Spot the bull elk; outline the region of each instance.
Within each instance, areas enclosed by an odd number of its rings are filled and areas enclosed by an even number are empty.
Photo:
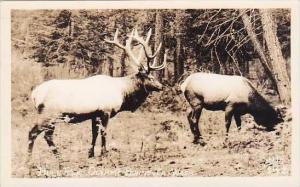
[[[106,130],[109,119],[113,117],[118,113],[124,111],[135,111],[146,99],[149,94],[153,91],[159,91],[163,88],[162,84],[151,75],[151,71],[155,71],[163,69],[166,65],[166,54],[164,54],[164,62],[158,66],[156,62],[156,57],[161,47],[161,43],[154,53],[152,53],[148,43],[151,35],[151,28],[149,31],[145,40],[138,34],[135,28],[128,37],[124,45],[119,42],[118,37],[118,30],[116,30],[113,40],[104,39],[108,44],[112,44],[125,51],[130,60],[129,64],[138,68],[133,75],[122,77],[113,77],[105,75],[98,75],[83,79],[55,80],[46,81],[38,86],[34,89],[31,96],[39,116],[39,120],[29,132],[29,144],[28,151],[30,159],[32,153],[35,140],[40,133],[44,132],[44,138],[51,149],[55,156],[59,158],[58,150],[53,141],[53,135],[56,124],[63,122],[72,123],[79,123],[90,119],[92,123],[92,139],[91,146],[88,152],[88,157],[94,157],[94,148],[99,131],[101,136],[101,154],[106,153]],[[132,50],[132,42],[133,40],[142,46],[140,52],[140,56],[136,57]],[[147,67],[141,63],[141,57],[144,52],[147,60]]]
[[[275,125],[283,121],[279,111],[270,105],[258,92],[252,85],[250,81],[244,77],[238,76],[222,75],[210,73],[195,73],[186,78],[186,79],[181,85],[181,90],[192,109],[188,116],[189,125],[194,137],[193,143],[203,145],[205,145],[200,132],[198,124],[201,114],[203,108],[212,111],[221,110],[225,111],[226,141],[231,123],[232,117],[234,118],[239,131],[241,127],[241,116],[247,113],[251,114],[254,118],[255,122],[260,125],[265,126],[267,130],[272,130]]]

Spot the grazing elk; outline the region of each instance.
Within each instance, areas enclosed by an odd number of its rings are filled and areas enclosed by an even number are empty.
[[[189,126],[194,136],[193,143],[202,145],[206,145],[202,139],[198,124],[202,109],[204,108],[212,111],[221,110],[225,111],[225,113],[226,141],[227,139],[232,117],[234,117],[239,131],[241,127],[241,115],[248,113],[252,115],[256,123],[260,125],[265,126],[267,130],[272,130],[275,125],[283,121],[279,111],[274,109],[257,91],[252,85],[250,81],[244,77],[238,76],[223,75],[208,73],[196,73],[189,76],[181,85],[181,90],[192,108],[192,110],[188,115]]]
[[[152,77],[149,72],[163,69],[166,65],[166,54],[164,54],[164,60],[162,64],[156,65],[156,56],[161,47],[161,43],[156,51],[152,54],[148,44],[151,34],[151,28],[149,31],[145,40],[137,34],[136,28],[129,36],[124,46],[118,40],[118,29],[114,36],[114,40],[104,40],[108,43],[113,44],[125,51],[128,56],[130,61],[130,65],[134,65],[138,67],[137,73],[124,77],[112,77],[104,75],[98,75],[83,79],[57,80],[51,80],[43,83],[35,88],[32,93],[32,99],[39,114],[40,119],[31,130],[29,133],[29,145],[28,149],[29,157],[31,156],[35,140],[40,133],[44,131],[44,138],[54,154],[59,158],[58,151],[53,141],[53,135],[56,124],[60,122],[75,123],[79,123],[90,119],[92,123],[92,142],[88,154],[89,157],[94,157],[94,147],[99,131],[101,136],[101,155],[106,151],[106,129],[109,118],[113,117],[118,113],[122,111],[135,111],[145,100],[152,91],[158,91],[162,90],[162,84]],[[137,41],[138,45],[142,45],[139,58],[136,58],[132,51],[132,40]],[[141,62],[142,53],[145,53],[147,60],[147,66],[144,66]]]

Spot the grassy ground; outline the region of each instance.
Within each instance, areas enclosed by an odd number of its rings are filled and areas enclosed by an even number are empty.
[[[107,155],[100,156],[100,140],[98,136],[95,158],[89,159],[87,154],[91,141],[91,125],[89,121],[76,125],[59,124],[56,129],[54,139],[61,152],[62,162],[62,168],[58,169],[58,162],[52,154],[41,134],[37,139],[34,148],[32,160],[35,166],[30,173],[26,162],[28,133],[37,117],[29,98],[32,87],[42,81],[40,67],[35,64],[29,65],[22,60],[14,56],[12,67],[12,169],[12,177],[80,177],[103,176],[269,176],[290,175],[291,157],[291,122],[290,113],[287,114],[286,121],[278,126],[276,131],[266,132],[255,127],[252,118],[245,115],[242,120],[242,130],[238,133],[234,120],[231,126],[228,143],[225,147],[223,143],[225,137],[224,112],[215,112],[203,111],[200,122],[202,134],[207,145],[203,147],[192,144],[192,135],[189,129],[185,112],[155,111],[150,112],[146,110],[129,113],[122,113],[110,120],[107,134],[107,145],[108,151]]]

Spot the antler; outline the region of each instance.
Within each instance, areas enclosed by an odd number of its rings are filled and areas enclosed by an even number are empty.
[[[164,62],[160,65],[156,65],[157,62],[156,57],[160,50],[162,45],[162,43],[160,43],[156,51],[152,54],[151,55],[151,50],[148,43],[149,43],[150,38],[152,31],[152,29],[149,30],[147,34],[146,40],[139,36],[137,30],[135,29],[131,32],[128,38],[125,43],[125,46],[120,43],[118,39],[118,33],[119,33],[118,29],[117,29],[114,36],[114,39],[112,40],[105,39],[105,42],[113,44],[122,49],[123,49],[132,60],[140,69],[144,70],[148,73],[155,70],[156,71],[165,68],[166,64],[166,60],[167,56],[165,51],[164,58]],[[133,53],[131,48],[131,44],[133,39],[137,41],[138,43],[142,45],[142,48],[139,54],[139,58],[136,58]],[[141,63],[141,59],[143,50],[147,59],[147,68]],[[153,60],[152,64],[149,63]]]
[[[117,28],[114,36],[114,40],[103,39],[105,40],[105,42],[116,45],[118,47],[124,50],[127,54],[138,67],[143,69],[146,70],[146,69],[140,62],[140,60],[135,57],[131,49],[131,48],[130,44],[131,46],[134,31],[132,31],[125,43],[125,46],[120,43],[118,39],[118,36],[119,32]]]
[[[148,44],[149,42],[152,31],[151,27],[147,35],[146,40],[139,36],[137,31],[138,30],[134,29],[134,33],[133,38],[134,39],[140,44],[141,44],[144,50],[146,58],[147,58],[147,72],[149,73],[153,70],[160,70],[164,68],[165,68],[166,64],[166,60],[167,56],[165,51],[164,57],[164,60],[162,64],[157,66],[156,67],[157,60],[156,62],[156,57],[160,50],[162,45],[162,43],[160,43],[156,51],[151,55],[150,52],[151,50]],[[152,64],[150,64],[151,60],[153,60]]]

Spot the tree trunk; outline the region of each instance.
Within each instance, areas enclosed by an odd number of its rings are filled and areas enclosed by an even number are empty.
[[[183,16],[181,11],[177,11],[179,12],[176,12],[175,23],[175,30],[174,28],[175,34],[176,46],[174,60],[174,78],[176,82],[179,78],[184,72],[184,62],[183,53],[182,42],[183,24]]]
[[[242,19],[247,32],[253,44],[255,50],[258,54],[260,61],[259,61],[262,65],[266,73],[271,80],[273,85],[274,85],[275,89],[277,91],[278,95],[279,93],[276,80],[271,68],[268,62],[267,58],[265,54],[264,49],[261,45],[258,40],[255,32],[253,27],[252,26],[249,16],[244,11],[246,10],[240,10],[240,11],[242,15],[241,17]]]
[[[109,60],[108,68],[108,72],[110,76],[114,76],[114,60],[112,59]]]
[[[121,62],[120,72],[120,76],[122,77],[125,76],[126,72],[126,65],[127,55],[125,51],[122,51],[121,56],[120,62]],[[129,33],[126,31],[128,30],[128,26],[127,23],[128,25],[125,14],[129,12],[125,11],[124,13],[123,11],[122,21],[122,25],[124,26],[122,26],[125,33]],[[116,28],[116,25],[115,26]],[[129,61],[129,58],[128,59]]]
[[[175,57],[176,65],[175,69],[176,67],[176,80],[183,74],[184,68],[183,58],[182,41],[181,36],[177,36],[176,41],[176,52]]]
[[[162,31],[163,25],[163,12],[162,14],[161,10],[156,10],[155,21],[155,49],[157,49],[160,43],[162,43],[162,47],[158,55],[157,56],[157,60],[158,64],[160,64],[162,63],[162,59],[164,50],[164,44]],[[160,71],[157,71],[156,74],[157,77],[161,80],[164,72]]]
[[[121,69],[120,67],[121,70],[120,75],[121,77],[125,76],[126,72],[126,54],[124,50],[121,55],[121,61],[120,59],[121,65]]]
[[[262,22],[264,39],[265,39],[271,61],[272,66],[275,77],[280,98],[283,103],[289,103],[290,101],[290,83],[287,71],[286,62],[284,58],[283,57],[280,44],[278,38],[276,34],[276,25],[273,19],[272,14],[272,10],[270,9],[260,9],[261,20]]]

